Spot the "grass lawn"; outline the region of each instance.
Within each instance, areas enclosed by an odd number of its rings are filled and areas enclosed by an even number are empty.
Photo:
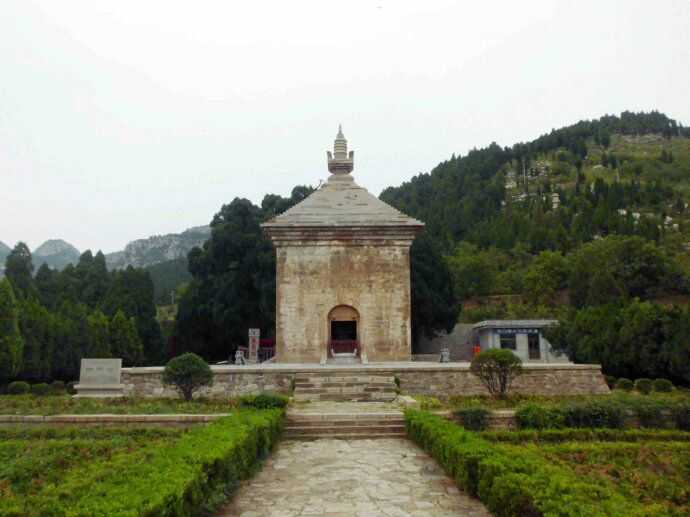
[[[36,396],[32,395],[1,395],[0,400],[0,415],[45,415],[68,414],[201,414],[228,413],[237,407],[237,401],[230,399],[199,399],[189,402],[178,399],[145,399],[141,398],[97,399],[73,398],[67,395]]]
[[[147,450],[176,440],[185,432],[177,429],[90,429],[86,428],[38,429],[23,429],[0,430],[0,516],[13,515],[14,508],[24,506],[24,502],[41,495],[46,488],[57,485],[65,478],[78,476],[80,471],[87,471],[91,466],[106,463],[112,459],[139,461],[145,459]]]
[[[540,455],[553,465],[562,467],[574,472],[578,479],[606,487],[643,508],[642,515],[664,515],[673,516],[690,515],[690,442],[663,442],[647,441],[635,443],[607,442],[566,442],[552,445],[538,444],[526,444],[503,446],[506,453],[519,455],[526,452]]]
[[[484,407],[488,409],[516,409],[523,405],[531,403],[549,405],[558,405],[596,400],[617,401],[624,403],[633,403],[637,401],[652,401],[672,403],[690,402],[690,389],[676,388],[672,393],[652,393],[648,395],[643,395],[636,392],[627,392],[616,390],[607,395],[548,396],[526,395],[513,394],[504,399],[498,399],[487,396],[450,397],[447,401],[442,401],[433,397],[415,396],[421,405],[421,409],[427,410],[444,409],[458,409],[474,407]]]
[[[690,515],[690,445],[686,443],[668,443],[646,442],[637,444],[619,443],[602,445],[598,444],[567,443],[559,446],[542,447],[542,453],[549,459],[567,464],[579,475],[586,476],[596,481],[612,483],[624,496],[638,501],[646,507],[650,514],[667,512],[672,515]]]

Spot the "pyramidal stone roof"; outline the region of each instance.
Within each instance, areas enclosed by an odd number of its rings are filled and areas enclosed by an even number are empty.
[[[351,174],[354,162],[354,151],[347,152],[347,142],[340,127],[334,146],[334,155],[327,151],[328,165],[331,176],[325,184],[301,202],[262,225],[265,229],[293,227],[365,227],[369,226],[382,227],[404,227],[421,229],[425,224],[408,216],[382,201],[370,193],[364,188],[356,184]]]

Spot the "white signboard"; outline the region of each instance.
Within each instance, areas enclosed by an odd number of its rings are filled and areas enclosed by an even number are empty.
[[[103,385],[119,385],[121,376],[122,359],[81,359],[80,379],[79,383],[86,386]]]

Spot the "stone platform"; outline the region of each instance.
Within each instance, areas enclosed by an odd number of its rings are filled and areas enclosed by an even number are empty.
[[[214,374],[214,385],[199,392],[201,396],[222,398],[269,391],[290,395],[298,380],[317,375],[368,376],[374,378],[387,377],[399,380],[401,393],[413,395],[425,395],[438,397],[486,395],[488,391],[470,371],[470,362],[448,363],[388,362],[348,365],[271,363],[267,364],[238,366],[234,365],[212,366]],[[514,383],[511,391],[515,393],[542,395],[570,395],[605,394],[609,392],[599,365],[571,364],[540,364],[523,364],[524,373]],[[161,382],[163,367],[142,367],[138,368],[122,368],[121,378],[125,396],[158,397],[178,397],[177,393],[169,387],[164,387]]]

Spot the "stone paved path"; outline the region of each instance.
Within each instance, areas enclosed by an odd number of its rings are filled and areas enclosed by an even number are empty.
[[[231,502],[220,512],[220,516],[246,517],[341,516],[373,517],[378,516],[467,516],[478,517],[491,515],[480,502],[459,491],[434,460],[410,441],[403,439],[353,440],[319,439],[307,442],[286,441],[281,443],[257,475],[242,485]]]

